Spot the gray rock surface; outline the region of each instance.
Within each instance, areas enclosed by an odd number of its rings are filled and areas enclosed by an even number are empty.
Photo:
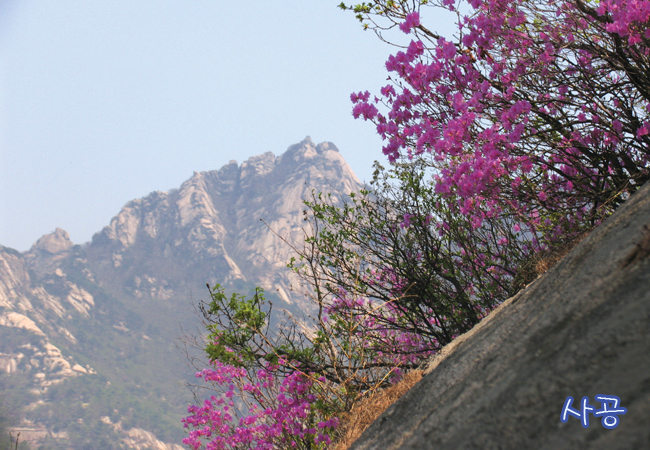
[[[646,185],[611,217],[597,228],[558,264],[517,295],[505,302],[472,330],[447,346],[432,362],[425,377],[369,427],[353,446],[351,450],[433,449],[650,449],[650,257],[650,185]],[[610,430],[603,428],[600,418],[590,415],[590,426],[584,429],[579,420],[571,415],[566,423],[561,423],[560,416],[566,397],[572,396],[576,408],[584,395],[596,409],[601,407],[594,395],[617,395],[628,412],[620,417],[619,427]]]

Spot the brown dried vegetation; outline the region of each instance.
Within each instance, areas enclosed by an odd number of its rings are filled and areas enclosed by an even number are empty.
[[[399,383],[373,393],[368,397],[362,400],[349,412],[344,414],[341,418],[341,425],[338,431],[340,433],[338,438],[330,447],[331,450],[347,450],[358,437],[391,405],[418,382],[423,377],[423,371],[415,369],[407,373]]]
[[[521,265],[513,282],[514,293],[524,288],[538,277],[550,269],[565,256],[589,234],[592,230],[588,230],[576,236],[558,243],[550,249],[536,253],[527,261]]]

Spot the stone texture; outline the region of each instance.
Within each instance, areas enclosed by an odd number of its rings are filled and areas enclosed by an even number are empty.
[[[111,285],[131,288],[130,294],[140,298],[156,295],[167,298],[186,293],[189,287],[202,290],[206,282],[226,284],[240,282],[256,284],[271,292],[277,292],[281,299],[288,304],[299,302],[302,296],[292,294],[292,284],[296,281],[285,267],[293,251],[281,238],[301,246],[303,237],[302,222],[303,199],[309,196],[311,190],[348,193],[359,189],[361,184],[333,144],[327,141],[317,145],[308,137],[299,143],[291,146],[279,157],[270,152],[249,158],[239,166],[233,161],[218,170],[194,173],[179,189],[168,192],[155,192],[144,198],[130,201],[93,240],[88,250],[88,258],[93,273],[104,279],[111,279]],[[149,284],[142,280],[155,280]]]
[[[54,232],[43,236],[33,245],[32,250],[40,250],[52,254],[60,253],[69,249],[73,244],[69,238],[69,234],[64,230],[60,228],[56,228]]]
[[[353,446],[351,450],[432,449],[650,449],[650,257],[650,185],[646,185],[610,218],[598,227],[558,264],[517,295],[505,302],[472,330],[449,345],[433,360],[425,377],[369,427]],[[569,417],[568,423],[561,423],[560,415],[565,399],[571,395],[578,403],[584,395],[598,409],[594,396],[600,394],[619,396],[627,412],[616,429],[606,430],[592,414],[589,428],[583,428],[577,418]]]

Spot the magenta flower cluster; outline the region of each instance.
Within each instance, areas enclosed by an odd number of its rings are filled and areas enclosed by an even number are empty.
[[[520,227],[552,239],[588,217],[598,206],[622,195],[632,184],[647,179],[650,166],[650,112],[644,68],[648,57],[650,0],[602,0],[596,4],[566,0],[469,0],[470,12],[459,23],[460,38],[457,43],[441,38],[414,39],[406,49],[391,56],[386,63],[387,70],[395,74],[394,82],[381,89],[381,98],[372,98],[368,92],[353,94],[353,115],[375,122],[378,134],[387,142],[383,150],[391,162],[431,155],[437,193],[449,199],[458,212],[471,218],[475,228],[506,213],[519,217]],[[420,16],[411,11],[399,28],[419,35]],[[440,5],[453,10],[453,1]]]
[[[319,415],[313,407],[318,398],[314,393],[314,384],[323,383],[324,379],[318,379],[296,370],[285,376],[278,371],[278,366],[269,365],[253,374],[245,369],[215,361],[213,367],[197,373],[197,378],[202,378],[220,395],[213,395],[201,405],[191,405],[187,408],[190,415],[183,420],[184,426],[191,430],[183,442],[194,450],[222,450],[243,448],[265,450],[288,448],[323,448],[331,443],[330,433],[338,426],[338,418],[318,420]],[[286,364],[285,360],[278,364]]]
[[[601,0],[597,9],[598,13],[602,16],[611,15],[611,23],[607,24],[606,29],[608,32],[615,33],[623,37],[627,38],[629,45],[634,46],[642,43],[644,39],[650,39],[650,31],[646,26],[650,18],[650,1],[646,0]]]
[[[420,20],[419,13],[413,12],[406,15],[404,22],[399,25],[400,30],[407,34],[414,28],[420,25]]]

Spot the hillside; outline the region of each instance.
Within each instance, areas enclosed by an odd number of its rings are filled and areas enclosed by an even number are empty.
[[[349,449],[357,450],[474,449],[650,449],[650,230],[650,184],[646,184],[556,265],[522,291],[502,304],[475,327],[446,346],[431,362],[422,380],[382,414]],[[573,408],[580,413],[582,397],[596,410],[617,408],[610,402],[606,406],[595,397],[600,395],[618,397],[625,414],[619,416],[619,425],[609,430],[601,424],[602,417],[590,415],[588,428],[571,414],[562,423],[561,414],[568,396],[573,398]]]
[[[269,152],[249,159],[240,165],[233,161],[218,170],[196,173],[179,188],[130,201],[88,244],[75,245],[61,228],[40,238],[25,254],[0,246],[0,400],[6,405],[24,405],[19,414],[14,414],[12,426],[33,448],[52,449],[119,448],[172,450],[184,435],[180,421],[192,396],[184,385],[193,379],[194,370],[188,367],[185,354],[176,347],[182,334],[199,330],[201,324],[192,305],[207,297],[206,283],[219,283],[246,293],[256,285],[264,287],[277,308],[291,310],[304,309],[302,297],[291,290],[293,280],[286,267],[291,250],[275,233],[298,244],[302,237],[302,199],[313,190],[348,193],[361,187],[358,180],[332,143],[314,144],[308,137],[279,156]]]

